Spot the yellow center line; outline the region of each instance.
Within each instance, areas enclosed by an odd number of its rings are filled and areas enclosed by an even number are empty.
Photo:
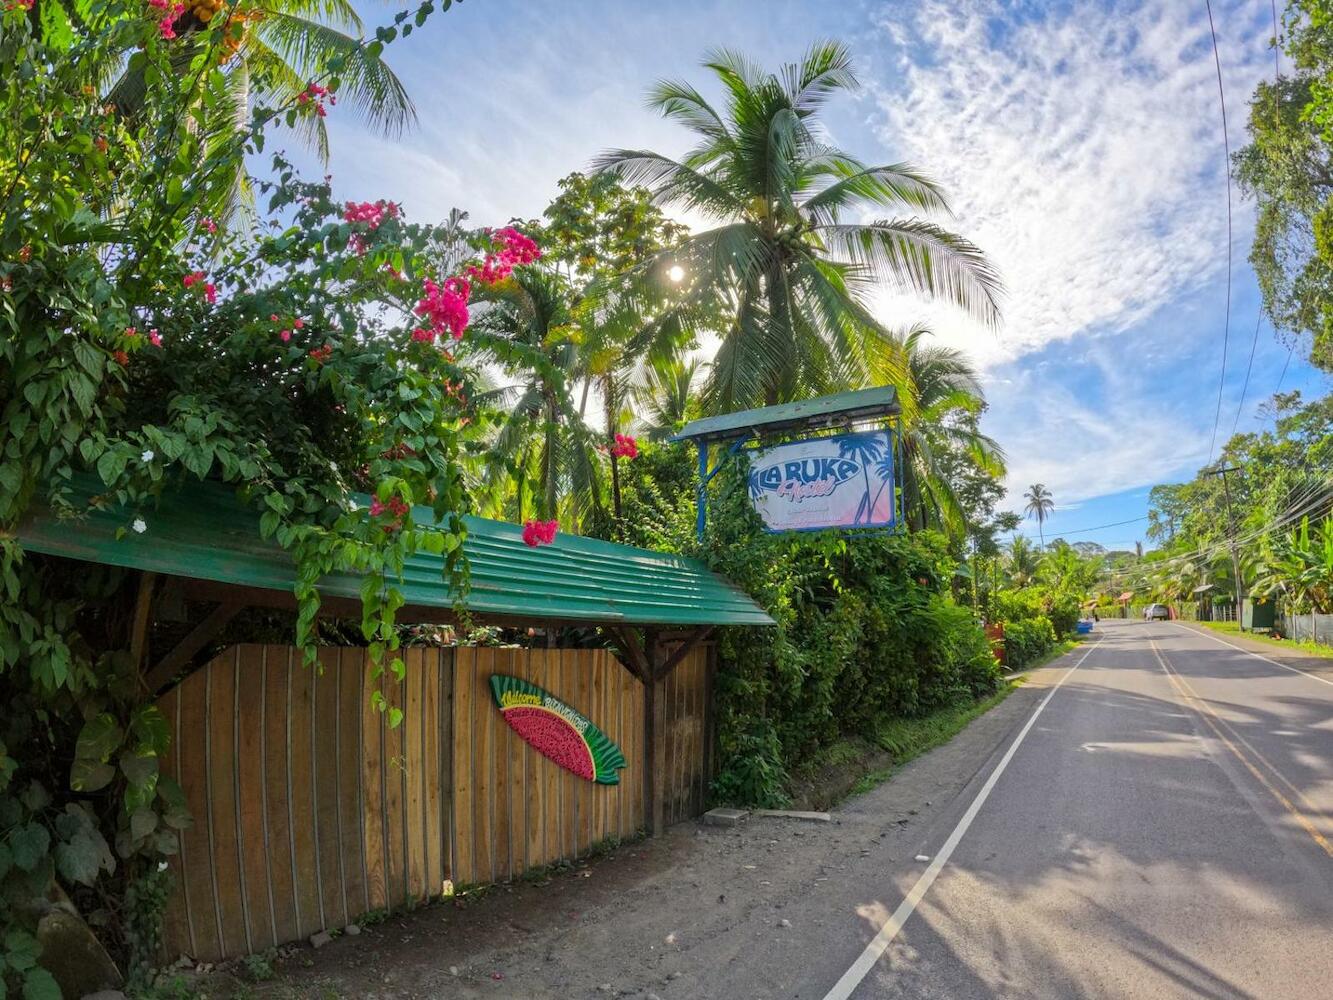
[[[1151,638],[1149,644],[1156,658],[1176,690],[1209,726],[1217,737],[1245,767],[1275,798],[1329,857],[1333,859],[1333,845],[1295,805],[1277,788],[1271,783],[1259,769],[1224,733],[1221,726],[1225,724],[1209,705],[1187,688],[1184,681],[1168,664]],[[1294,786],[1269,764],[1264,762],[1275,776],[1294,790]]]

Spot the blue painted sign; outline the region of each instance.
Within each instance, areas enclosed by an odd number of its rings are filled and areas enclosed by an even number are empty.
[[[749,493],[753,504],[769,531],[816,530],[833,527],[885,528],[894,524],[894,454],[891,433],[888,429],[801,440],[752,452],[749,476]]]

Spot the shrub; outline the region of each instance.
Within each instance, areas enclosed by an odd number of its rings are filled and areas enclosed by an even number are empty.
[[[1005,626],[1005,639],[1006,661],[1010,668],[1017,669],[1033,661],[1054,647],[1057,640],[1055,631],[1050,620],[1043,616],[1032,619],[1007,622]]]
[[[1069,594],[1061,593],[1047,597],[1045,615],[1049,620],[1057,637],[1064,638],[1074,633],[1076,624],[1080,616],[1080,605],[1078,599]]]

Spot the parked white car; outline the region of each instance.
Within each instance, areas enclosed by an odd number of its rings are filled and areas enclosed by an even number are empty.
[[[1165,604],[1155,603],[1147,606],[1144,611],[1144,620],[1170,620],[1170,610]]]

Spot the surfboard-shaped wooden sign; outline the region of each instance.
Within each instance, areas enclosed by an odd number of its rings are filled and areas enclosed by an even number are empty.
[[[526,742],[557,765],[587,780],[604,784],[617,784],[620,780],[617,770],[626,767],[626,761],[620,749],[586,717],[537,686],[518,678],[496,674],[489,678],[493,696],[507,724]]]

